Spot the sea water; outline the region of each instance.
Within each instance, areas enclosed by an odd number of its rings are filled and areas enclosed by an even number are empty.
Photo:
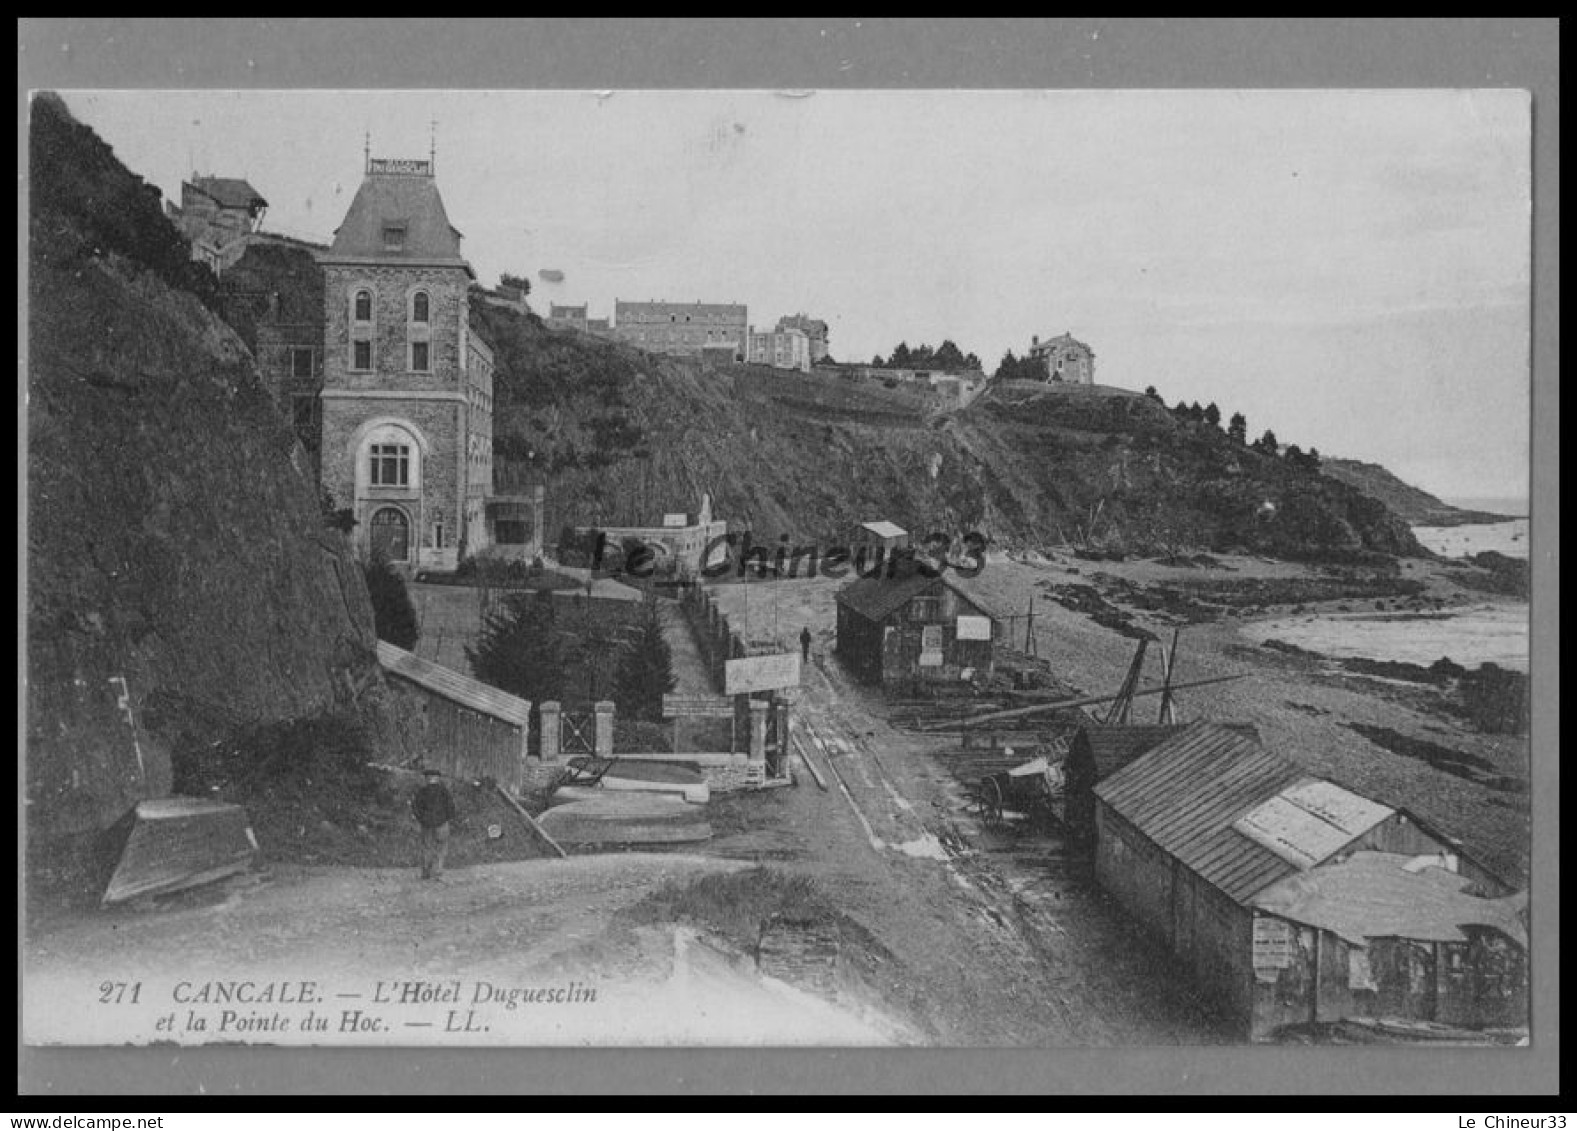
[[[1427,666],[1444,657],[1471,669],[1485,662],[1525,672],[1529,669],[1528,607],[1521,603],[1495,603],[1458,610],[1422,613],[1314,614],[1256,622],[1242,627],[1243,635],[1259,644],[1271,638],[1330,657],[1398,661]]]
[[[1529,558],[1529,519],[1519,518],[1507,522],[1446,527],[1414,526],[1412,531],[1421,544],[1430,551],[1450,558],[1467,557],[1485,551],[1494,551],[1510,557]]]

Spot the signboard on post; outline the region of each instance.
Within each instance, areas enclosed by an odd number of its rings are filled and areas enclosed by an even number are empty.
[[[719,696],[692,696],[665,694],[662,698],[662,713],[664,718],[711,718],[732,719],[734,712],[734,703],[730,698]]]
[[[991,621],[988,617],[962,615],[956,618],[956,640],[991,640]]]
[[[725,695],[734,695],[798,687],[800,682],[800,654],[795,652],[743,657],[725,661]]]

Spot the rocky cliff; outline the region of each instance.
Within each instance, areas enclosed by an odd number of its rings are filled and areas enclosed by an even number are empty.
[[[1352,486],[1364,494],[1381,502],[1394,513],[1411,524],[1429,526],[1454,526],[1507,521],[1511,516],[1461,509],[1445,503],[1436,497],[1403,481],[1383,466],[1365,461],[1326,458],[1321,469],[1327,476]]]
[[[339,535],[324,528],[316,495],[290,431],[258,380],[249,351],[218,315],[212,276],[189,261],[183,241],[160,212],[158,194],[121,166],[107,146],[48,95],[33,103],[30,145],[27,588],[27,800],[35,831],[77,831],[112,821],[132,800],[169,790],[171,750],[212,742],[241,729],[315,715],[345,701],[376,677],[371,611],[360,571]]]

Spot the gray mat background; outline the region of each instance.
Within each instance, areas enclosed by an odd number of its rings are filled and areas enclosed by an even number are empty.
[[[85,88],[900,88],[1160,88],[1519,87],[1533,90],[1534,115],[1533,563],[1534,1048],[1514,1050],[1235,1049],[969,1050],[659,1050],[51,1049],[22,1047],[18,1015],[18,1093],[25,1096],[125,1095],[571,1093],[1214,1095],[1275,1096],[1292,1094],[1417,1096],[1405,1107],[1469,1111],[1449,1096],[1501,1097],[1491,1111],[1522,1111],[1503,1098],[1559,1091],[1558,846],[1558,307],[1559,23],[1556,19],[1304,20],[590,20],[192,20],[18,19],[18,169],[25,169],[27,90]],[[26,246],[25,177],[19,176],[19,247]],[[26,364],[19,366],[19,436],[22,428]],[[18,483],[25,482],[26,438],[18,447]],[[19,303],[18,342],[26,342],[26,305]],[[23,793],[18,758],[18,867]],[[18,587],[18,624],[25,613],[25,593]]]

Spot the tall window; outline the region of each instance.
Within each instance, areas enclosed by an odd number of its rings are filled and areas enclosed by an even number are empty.
[[[419,323],[429,323],[429,295],[425,292],[418,292],[413,296],[412,309],[412,321]]]
[[[354,317],[357,322],[370,322],[372,317],[372,296],[370,291],[360,290],[354,295]]]
[[[353,368],[359,370],[371,370],[372,364],[371,341],[366,339],[358,339],[353,342]]]
[[[374,486],[387,486],[404,487],[409,485],[410,448],[403,444],[372,444],[370,450],[369,483]]]
[[[429,345],[428,341],[413,341],[411,345],[411,369],[420,372],[426,372],[430,370]]]
[[[311,348],[296,347],[291,349],[291,361],[292,377],[298,380],[310,380],[313,375],[313,352]]]

